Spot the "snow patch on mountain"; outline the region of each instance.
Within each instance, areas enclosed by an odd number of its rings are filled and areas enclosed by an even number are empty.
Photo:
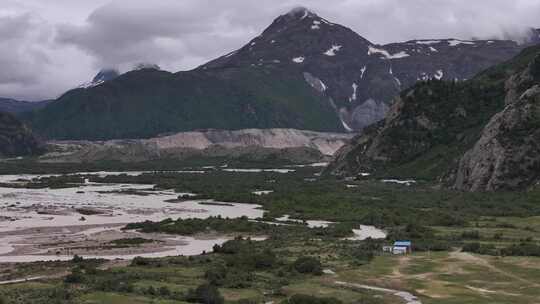
[[[329,56],[335,56],[337,51],[339,51],[342,47],[342,45],[332,45],[330,49],[327,50],[324,54],[324,55]]]
[[[389,72],[390,76],[391,74],[394,80],[398,86],[401,86],[401,82],[398,78],[394,76],[392,67],[390,67]]]
[[[463,44],[469,45],[473,45],[476,43],[472,41],[459,40],[455,39],[452,39],[447,41],[450,46],[457,46]]]
[[[78,88],[81,88],[86,89],[96,87],[104,83],[106,81],[100,80],[98,81],[93,81],[81,84]]]
[[[303,72],[304,78],[308,84],[319,92],[322,93],[326,91],[327,90],[327,86],[318,78],[307,72]]]
[[[352,102],[356,100],[357,98],[357,93],[358,85],[355,83],[353,83],[352,86],[353,92],[350,98],[349,97],[349,102]]]
[[[423,72],[417,77],[417,81],[426,81],[430,79],[430,78],[427,73]]]
[[[232,56],[236,54],[237,52],[238,51],[235,51],[231,52],[228,54],[223,57],[226,58],[227,58]]]
[[[389,57],[388,59],[398,59],[400,58],[409,57],[410,55],[404,51],[400,51],[400,52],[394,54]]]
[[[400,58],[409,57],[410,55],[404,51],[400,51],[400,52],[394,54],[390,54],[387,50],[374,47],[375,46],[369,46],[368,49],[368,55],[373,55],[377,54],[381,55],[386,59],[398,59]]]
[[[119,76],[120,74],[117,70],[113,69],[104,69],[100,71],[99,71],[96,75],[92,80],[92,81],[85,83],[79,86],[78,88],[81,88],[86,89],[95,87],[100,85]]]
[[[340,117],[340,122],[341,120],[342,125],[346,131],[351,132],[355,131],[341,118]]]
[[[440,40],[417,40],[416,43],[418,44],[429,45],[433,44],[437,44],[441,42]]]
[[[366,65],[365,67],[364,65],[363,68],[361,70],[361,76],[360,76],[361,78],[362,80],[367,69]]]

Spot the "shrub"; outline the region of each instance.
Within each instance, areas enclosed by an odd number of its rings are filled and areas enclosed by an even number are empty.
[[[313,296],[296,294],[292,296],[288,299],[283,301],[282,304],[339,304],[343,303],[339,300],[334,298],[320,298]]]
[[[468,243],[464,245],[462,249],[464,252],[468,252],[487,255],[497,255],[496,248],[492,245],[481,244],[477,242],[472,242],[474,243]]]
[[[481,239],[479,231],[475,230],[472,231],[465,231],[461,234],[461,238],[464,239]]]
[[[213,248],[214,253],[232,254],[236,254],[243,250],[246,246],[246,245],[249,241],[244,240],[241,238],[236,238],[238,239],[231,240],[226,242],[220,246],[216,244]]]
[[[523,243],[516,244],[512,244],[511,246],[501,249],[501,254],[505,256],[540,256],[540,246],[533,243],[529,243],[521,242]]]
[[[205,273],[205,277],[208,282],[213,285],[218,286],[222,286],[227,276],[227,272],[228,272],[226,267],[222,265],[219,265],[215,267],[210,269],[208,269]]]
[[[186,299],[189,302],[193,303],[216,304],[224,304],[224,299],[217,288],[215,286],[208,284],[203,284],[194,289],[189,290]]]
[[[253,300],[245,299],[241,299],[234,303],[239,304],[258,304],[259,302]]]
[[[76,255],[74,255],[72,261],[74,263],[82,263],[84,261],[83,257]]]
[[[317,258],[311,257],[300,257],[295,261],[293,265],[294,269],[300,273],[306,274],[309,273],[317,275],[322,275],[323,271],[322,270],[322,266],[320,262]]]
[[[150,263],[149,259],[141,257],[136,257],[132,260],[131,265],[132,266],[148,266]]]
[[[254,267],[257,269],[265,269],[273,267],[276,262],[277,259],[275,254],[271,251],[267,249],[262,252],[257,254],[253,254],[253,259]]]
[[[82,271],[78,267],[73,269],[71,274],[67,275],[64,280],[65,283],[73,284],[77,284],[82,283],[84,279]]]
[[[159,295],[163,297],[169,297],[171,294],[171,292],[168,287],[164,286],[163,286],[158,289],[158,291]]]
[[[429,240],[425,240],[415,241],[413,244],[413,250],[422,252],[423,251],[447,251],[451,248],[451,244],[446,241],[442,240],[430,239]]]
[[[155,296],[157,293],[154,287],[153,286],[149,286],[145,293],[152,296]]]

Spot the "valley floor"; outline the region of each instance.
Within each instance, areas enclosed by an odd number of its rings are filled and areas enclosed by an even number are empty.
[[[203,167],[179,168],[171,167],[169,172],[140,172],[136,174],[56,175],[24,182],[19,191],[34,189],[69,189],[80,183],[147,185],[154,194],[135,197],[133,192],[115,194],[114,200],[120,202],[133,196],[138,208],[157,206],[155,195],[166,192],[164,199],[171,199],[171,193],[195,193],[193,200],[200,203],[212,199],[221,202],[247,203],[261,206],[257,219],[208,217],[200,216],[197,221],[178,214],[163,222],[165,215],[138,219],[140,223],[126,226],[121,238],[102,240],[92,244],[94,250],[110,250],[110,246],[137,252],[166,235],[203,238],[228,235],[229,242],[225,240],[202,254],[153,258],[109,259],[72,258],[62,261],[11,263],[0,256],[0,303],[112,303],[200,303],[197,292],[203,290],[212,300],[206,303],[406,303],[411,304],[450,303],[536,303],[540,297],[540,211],[539,190],[533,189],[526,193],[465,193],[436,189],[427,181],[403,181],[371,176],[361,180],[334,180],[320,177],[321,166],[289,166],[276,170],[227,170],[221,165],[206,166],[202,174],[187,173]],[[411,239],[415,247],[413,254],[401,256],[383,253],[381,248],[397,239]],[[369,228],[371,240],[356,234],[360,224],[376,226],[386,232],[386,240],[379,229]],[[233,203],[198,206],[212,210],[235,208]],[[86,214],[89,222],[99,219],[100,214]],[[17,222],[4,219],[0,223],[4,228]],[[73,247],[76,243],[66,242],[54,246]],[[69,209],[64,201],[59,208],[68,213]],[[14,189],[1,185],[4,192],[12,193]],[[251,240],[242,236],[264,236]],[[74,173],[82,168],[71,168]],[[173,203],[180,207],[183,201]]]
[[[302,276],[293,279],[277,293],[263,282],[272,274],[264,272],[255,273],[257,277],[252,286],[244,288],[222,288],[221,292],[229,303],[242,299],[250,299],[254,303],[278,302],[293,294],[303,294],[321,297],[332,297],[347,303],[357,303],[361,298],[366,303],[531,303],[535,303],[540,296],[540,258],[524,257],[513,257],[499,258],[469,254],[457,251],[439,253],[416,253],[410,256],[378,256],[369,265],[359,266],[352,266],[343,261],[327,256],[323,259],[326,270],[322,276]],[[134,274],[145,279],[134,280],[135,292],[88,291],[83,293],[71,287],[74,299],[71,303],[183,303],[182,301],[166,300],[167,297],[141,294],[151,285],[155,288],[166,287],[171,291],[185,291],[204,281],[205,265],[171,265],[164,261],[165,266],[128,266],[124,263],[103,264],[102,269],[112,267],[111,273]],[[22,294],[26,296],[64,286],[60,277],[67,274],[68,265],[54,267],[55,274],[50,274],[31,282],[3,285],[0,289],[5,295]],[[303,250],[308,250],[312,253],[330,253],[329,248],[314,243],[309,246],[302,245]],[[407,301],[398,291],[409,293],[418,297],[418,302]],[[67,272],[57,272],[64,267]],[[291,247],[282,249],[295,249],[291,243]]]

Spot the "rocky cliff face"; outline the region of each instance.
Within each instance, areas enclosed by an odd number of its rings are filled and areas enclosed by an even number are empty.
[[[353,139],[350,144],[338,152],[336,159],[328,168],[334,175],[353,175],[361,172],[380,173],[394,176],[411,177],[436,178],[449,168],[450,160],[473,142],[476,129],[481,128],[494,113],[503,106],[504,98],[500,85],[493,84],[471,85],[467,83],[444,82],[436,80],[419,83],[396,98],[384,121],[365,130],[363,134]]]
[[[140,161],[171,158],[176,159],[183,159],[191,157],[228,157],[232,158],[245,157],[252,159],[261,159],[273,157],[294,162],[312,162],[324,160],[332,155],[350,139],[351,135],[297,130],[293,129],[247,129],[234,131],[218,130],[183,132],[155,138],[140,140],[114,140],[97,142],[81,141],[63,141],[51,142],[49,145],[52,152],[42,157],[42,161],[55,162],[73,162],[107,160],[132,161]]]
[[[422,178],[435,180],[460,190],[483,191],[524,188],[538,182],[540,165],[539,149],[540,131],[540,107],[540,46],[528,48],[512,60],[481,73],[471,80],[462,83],[435,81],[422,82],[403,92],[396,100],[384,121],[365,130],[364,134],[356,137],[336,154],[335,161],[330,164],[327,172],[338,175],[353,175],[364,172],[388,176]]]
[[[9,157],[33,155],[41,152],[42,148],[30,130],[23,124],[10,114],[0,112],[0,157]]]
[[[525,71],[512,76],[507,82],[506,108],[493,116],[482,132],[479,140],[460,160],[456,175],[455,188],[462,190],[512,190],[526,187],[539,181],[540,177],[540,55],[538,55]]]

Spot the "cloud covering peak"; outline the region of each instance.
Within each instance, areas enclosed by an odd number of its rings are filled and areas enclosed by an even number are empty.
[[[420,38],[478,38],[517,37],[525,35],[529,27],[539,27],[540,1],[534,0],[412,0],[408,1],[396,0],[336,0],[331,3],[323,0],[227,0],[166,0],[154,1],[132,0],[99,0],[95,1],[73,0],[41,1],[35,0],[3,0],[0,6],[0,96],[28,99],[43,99],[57,96],[66,90],[86,81],[103,67],[114,67],[124,71],[141,62],[155,63],[166,70],[175,71],[193,68],[207,61],[236,49],[260,33],[277,17],[291,10],[306,9],[332,21],[349,27],[376,44]]]

